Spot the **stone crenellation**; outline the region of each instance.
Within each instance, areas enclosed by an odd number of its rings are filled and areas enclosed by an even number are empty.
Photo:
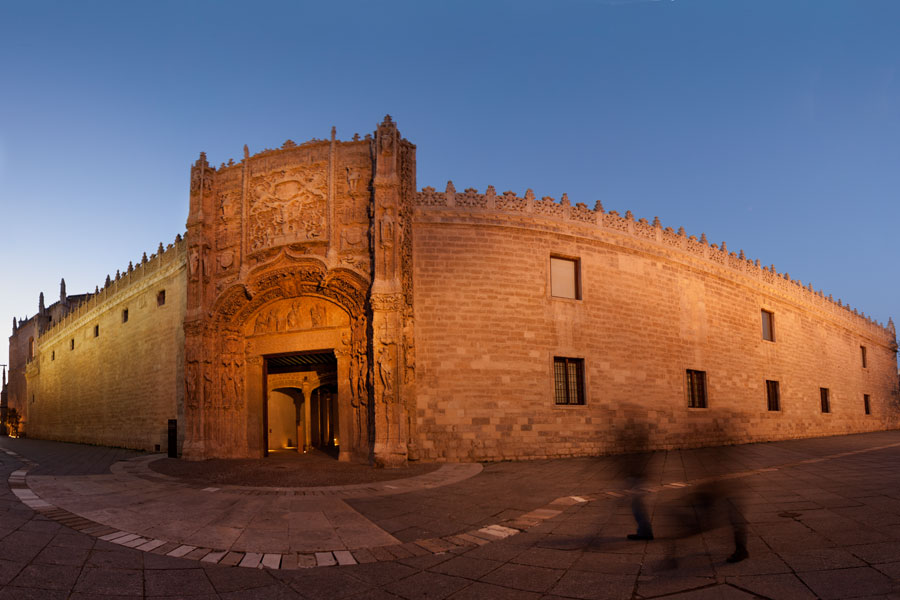
[[[118,270],[114,280],[108,274],[102,288],[97,286],[94,293],[90,294],[79,304],[68,312],[63,318],[53,322],[41,331],[38,337],[39,341],[60,331],[83,316],[111,299],[115,299],[120,293],[139,283],[147,277],[178,260],[184,260],[185,252],[185,246],[182,234],[178,234],[174,242],[164,246],[161,242],[158,251],[149,257],[144,253],[140,262],[136,266],[129,260],[129,265],[124,273]]]
[[[636,219],[629,209],[623,217],[616,210],[606,211],[599,199],[593,209],[580,202],[573,205],[565,192],[558,203],[553,197],[545,196],[538,200],[531,189],[526,190],[524,197],[520,197],[510,190],[498,195],[493,185],[482,194],[472,187],[458,193],[452,181],[448,181],[443,193],[428,185],[416,194],[415,206],[427,209],[451,209],[476,210],[558,220],[570,223],[590,226],[674,249],[742,274],[820,308],[895,337],[897,331],[891,318],[886,325],[875,320],[833,296],[791,277],[787,272],[779,274],[774,265],[762,266],[759,259],[748,259],[742,248],[739,252],[729,251],[725,240],[719,245],[709,243],[706,233],[702,233],[699,239],[693,235],[688,236],[683,228],[664,227],[657,216],[650,222],[644,218]]]

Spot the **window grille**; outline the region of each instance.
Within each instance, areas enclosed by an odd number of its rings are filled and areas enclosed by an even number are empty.
[[[779,411],[780,409],[779,381],[768,380],[766,381],[767,399],[767,407],[769,411]]]
[[[689,408],[707,408],[706,372],[702,371],[688,369],[687,372],[688,404]]]
[[[560,357],[554,357],[555,402],[558,405],[581,405],[585,404],[584,393],[584,359]]]

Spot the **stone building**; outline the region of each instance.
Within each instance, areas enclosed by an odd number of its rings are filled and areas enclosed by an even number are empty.
[[[815,436],[895,428],[900,414],[894,324],[883,326],[825,294],[727,249],[631,215],[527,194],[425,189],[417,192],[415,146],[401,137],[389,116],[369,136],[286,144],[213,168],[202,153],[190,171],[190,203],[186,234],[84,297],[60,296],[60,302],[13,326],[9,401],[24,417],[23,427],[31,436],[150,449],[165,449],[167,420],[178,420],[180,454],[189,459],[264,456],[269,450],[319,448],[334,450],[341,460],[367,460],[390,467],[411,460],[481,460],[581,455],[620,451],[617,430],[638,419],[650,423],[650,445],[660,448]]]

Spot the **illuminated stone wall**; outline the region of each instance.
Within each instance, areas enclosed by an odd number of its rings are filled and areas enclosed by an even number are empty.
[[[267,367],[275,357],[305,353],[334,356],[332,421],[340,458],[394,466],[410,460],[476,460],[580,455],[624,451],[620,433],[631,423],[647,423],[652,448],[785,439],[900,427],[894,323],[884,326],[815,289],[726,248],[632,216],[527,194],[425,189],[416,193],[416,151],[387,116],[371,135],[285,144],[213,167],[203,154],[192,166],[186,239],[129,269],[89,297],[66,297],[23,323],[10,339],[10,406],[21,406],[29,436],[149,449],[166,449],[166,420],[178,418],[184,458],[262,457],[269,434],[273,448],[312,440],[309,403],[303,403],[302,428],[285,401],[269,415]],[[555,404],[554,357],[584,361],[584,405]],[[551,295],[551,257],[577,261],[579,299]],[[707,408],[688,408],[687,370],[706,372]],[[767,410],[766,379],[780,382],[780,411]],[[774,314],[775,341],[762,339],[762,310]],[[821,412],[819,388],[830,389],[830,413]],[[35,360],[26,360],[27,340],[33,333],[37,341]],[[308,400],[318,383],[291,385]],[[864,412],[863,394],[870,396],[871,415]],[[167,302],[158,307],[156,296],[164,288]]]
[[[182,423],[183,383],[183,323],[185,307],[185,244],[179,238],[175,244],[110,283],[38,336],[35,359],[26,365],[28,403],[26,431],[32,437],[151,450],[167,450],[167,419],[178,418]],[[165,290],[165,302],[159,305],[160,292]],[[129,312],[127,322],[122,320],[125,309]]]
[[[423,459],[498,459],[592,454],[622,450],[617,438],[630,419],[649,424],[651,445],[659,448],[830,435],[898,427],[897,368],[894,323],[884,327],[812,289],[719,246],[647,222],[579,205],[497,193],[456,192],[450,185],[446,193],[427,189],[417,196],[414,232],[417,344],[417,426]],[[586,400],[584,406],[557,406],[554,401],[553,361],[555,356],[584,359]],[[550,294],[550,256],[576,257],[580,263],[582,300],[555,298]],[[707,372],[708,408],[688,408],[685,372],[689,369]],[[781,411],[767,411],[766,379],[780,381]],[[775,313],[775,342],[762,340],[762,309]],[[830,389],[831,413],[821,413],[819,389]],[[863,394],[870,394],[871,416],[864,413]],[[867,348],[867,368],[862,368],[860,345]]]

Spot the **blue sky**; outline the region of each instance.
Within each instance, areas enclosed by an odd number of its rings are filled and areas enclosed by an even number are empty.
[[[729,246],[831,294],[883,322],[900,315],[900,279],[897,275],[900,165],[900,4],[891,0],[617,0],[373,2],[164,2],[0,0],[0,323],[8,336],[12,318],[35,314],[39,291],[54,300],[63,276],[71,293],[87,291],[185,229],[189,166],[203,150],[214,164],[240,157],[244,143],[254,152],[292,140],[328,137],[332,124],[342,139],[372,131],[387,112],[394,117],[403,135],[418,146],[418,186],[495,188],[571,199],[652,219]]]

